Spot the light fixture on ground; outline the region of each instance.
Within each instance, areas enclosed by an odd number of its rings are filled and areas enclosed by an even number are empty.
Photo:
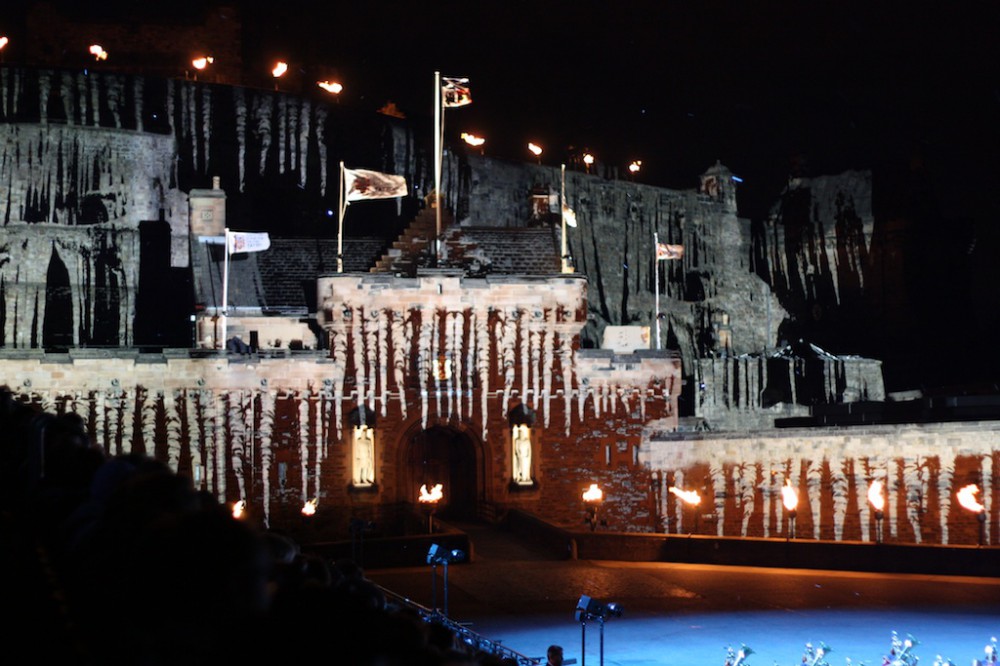
[[[586,625],[588,621],[596,620],[600,627],[600,637],[599,650],[600,666],[604,665],[604,623],[607,618],[614,617],[622,617],[623,611],[621,604],[614,602],[600,602],[586,595],[581,595],[575,610],[575,618],[581,625],[581,666],[585,666],[586,648]]]
[[[437,544],[431,544],[427,556],[427,564],[431,565],[432,575],[432,610],[437,613],[437,592],[436,573],[438,564],[443,566],[443,607],[442,612],[444,616],[448,616],[448,565],[465,561],[466,555],[463,550],[455,549],[449,550]]]

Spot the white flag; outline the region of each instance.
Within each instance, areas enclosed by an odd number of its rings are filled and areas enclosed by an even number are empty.
[[[353,201],[399,197],[407,195],[407,188],[404,176],[391,175],[363,169],[344,169],[346,196],[348,202]]]
[[[255,233],[249,232],[237,232],[227,231],[228,249],[230,254],[252,252],[257,252],[267,250],[270,246],[269,234],[266,232]]]
[[[472,103],[471,94],[468,84],[468,78],[446,77],[442,77],[443,106],[447,108],[464,106]]]
[[[562,207],[562,213],[565,224],[570,227],[577,227],[577,222],[576,218],[575,213],[572,208],[564,204]]]

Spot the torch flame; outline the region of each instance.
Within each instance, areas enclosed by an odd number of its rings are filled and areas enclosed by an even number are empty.
[[[585,502],[600,502],[603,498],[603,492],[596,483],[592,483],[587,490],[583,493],[582,497]]]
[[[272,70],[272,75],[274,78],[278,78],[282,76],[287,72],[288,66],[286,62],[282,61],[278,61],[275,65]]]
[[[324,90],[332,94],[340,94],[343,90],[343,86],[341,83],[333,81],[326,80],[317,82],[317,85]]]
[[[877,511],[883,511],[885,504],[885,498],[883,494],[882,482],[878,480],[873,480],[870,485],[867,496],[870,504]]]
[[[796,509],[798,502],[798,494],[796,490],[791,484],[791,480],[786,478],[786,482],[782,489],[782,497],[784,506],[787,510],[792,511]]]
[[[443,498],[443,485],[439,483],[433,486],[429,492],[425,483],[421,486],[418,501],[424,503],[435,503],[439,501]]]
[[[315,515],[318,503],[318,499],[314,498],[305,502],[301,510],[302,515],[307,517]]]
[[[485,138],[477,136],[473,134],[467,133],[462,133],[461,137],[463,141],[472,146],[477,147],[484,145],[485,141]]]
[[[0,50],[2,50],[9,42],[9,41],[8,37],[4,36],[0,36]]]
[[[630,163],[628,167],[629,171],[634,174],[639,172],[641,170],[642,160],[637,160]]]
[[[667,489],[686,503],[692,505],[698,505],[701,499],[699,493],[693,490],[687,491],[672,486]]]
[[[103,47],[97,44],[94,44],[89,47],[89,52],[94,56],[96,60],[107,60],[108,54],[103,48]]]
[[[246,500],[240,500],[235,502],[233,506],[232,514],[235,519],[240,519],[244,517],[246,509]]]
[[[588,166],[593,165],[595,159],[594,155],[586,152],[583,156],[583,162]]]
[[[208,64],[214,63],[214,58],[210,56],[202,56],[192,60],[192,65],[195,69],[202,70],[206,68]]]
[[[957,497],[961,505],[968,510],[975,512],[985,512],[985,506],[977,501],[975,497],[979,492],[979,487],[975,484],[969,484],[960,489],[957,493]]]
[[[528,142],[528,150],[536,156],[540,156],[542,152],[542,148],[538,145],[532,142]]]

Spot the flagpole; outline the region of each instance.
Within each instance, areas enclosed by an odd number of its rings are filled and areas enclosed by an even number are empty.
[[[434,116],[434,126],[435,174],[435,198],[436,220],[436,232],[434,244],[435,265],[440,258],[441,212],[440,192],[441,184],[443,123],[442,98],[443,94],[440,81],[440,72],[435,70],[434,83],[434,97],[435,101]]]
[[[229,270],[230,248],[229,239],[230,231],[227,226],[224,230],[225,251],[222,304],[221,333],[221,344],[219,348],[226,349],[226,345],[228,308],[228,292]]]
[[[342,247],[343,223],[346,211],[344,201],[344,162],[340,160],[339,167],[339,179],[338,192],[339,196],[338,211],[337,273],[343,273],[343,260]]]
[[[562,273],[569,273],[568,256],[566,214],[565,209],[567,205],[566,198],[565,164],[561,164],[561,194],[560,205],[561,227],[561,249]]]
[[[655,324],[656,346],[657,351],[661,349],[661,326],[659,312],[659,272],[658,268],[659,264],[659,251],[658,232],[654,231],[654,265],[655,303]]]

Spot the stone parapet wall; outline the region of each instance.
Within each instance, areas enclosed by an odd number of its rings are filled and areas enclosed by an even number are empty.
[[[643,442],[638,459],[650,472],[658,508],[659,530],[668,532],[760,537],[790,536],[790,516],[782,503],[781,487],[788,483],[799,492],[794,529],[796,538],[872,541],[881,526],[885,542],[957,544],[1000,543],[1000,504],[995,500],[1000,476],[1000,421],[844,428],[786,429],[745,433],[699,433],[656,436]],[[978,500],[986,507],[981,531],[976,514],[961,507],[955,493],[971,483],[979,486]],[[884,521],[878,521],[866,497],[871,481],[879,480],[885,489]],[[671,486],[700,492],[702,500],[697,508],[686,505],[668,490]]]

